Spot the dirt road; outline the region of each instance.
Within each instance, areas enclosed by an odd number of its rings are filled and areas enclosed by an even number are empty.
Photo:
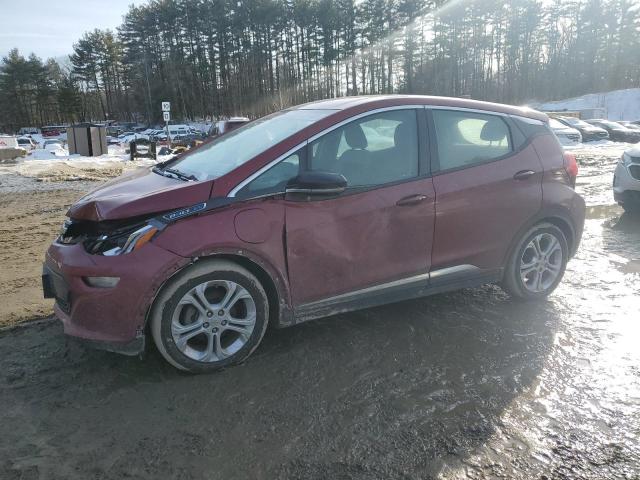
[[[46,321],[0,333],[0,479],[89,479],[156,478],[187,479],[250,478],[361,479],[496,478],[599,479],[640,478],[640,325],[638,321],[640,281],[640,218],[624,214],[612,201],[610,179],[619,152],[581,151],[582,166],[578,186],[590,206],[581,247],[557,292],[545,303],[512,302],[498,287],[487,286],[320,320],[289,329],[269,331],[262,345],[245,364],[211,376],[191,376],[177,373],[152,351],[141,360],[88,350],[65,339],[57,322]],[[57,227],[61,209],[51,213],[51,228]],[[69,202],[73,193],[53,193],[62,202]]]
[[[60,229],[68,207],[81,196],[104,180],[120,174],[125,170],[122,162],[104,162],[96,164],[85,162],[54,162],[41,162],[31,161],[17,166],[0,166],[0,266],[0,328],[26,321],[51,315],[54,302],[42,298],[41,283],[41,269],[45,251]],[[135,168],[133,164],[127,168]]]

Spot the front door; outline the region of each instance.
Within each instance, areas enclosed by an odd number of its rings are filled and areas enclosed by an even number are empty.
[[[337,197],[307,201],[286,201],[286,250],[293,305],[297,306],[413,277],[425,277],[429,270],[434,221],[434,190],[432,180],[426,173],[420,159],[425,149],[419,147],[418,124],[418,109],[394,109],[371,114],[338,127],[309,144],[307,152],[307,169],[340,173],[347,179],[347,190]]]

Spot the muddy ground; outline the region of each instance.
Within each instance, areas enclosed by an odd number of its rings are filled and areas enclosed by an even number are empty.
[[[85,161],[53,162],[31,162],[8,166],[0,164],[0,256],[0,328],[51,315],[54,301],[42,299],[40,274],[44,253],[60,228],[70,205],[85,193],[107,179],[118,175],[139,165],[113,161],[92,163]]]
[[[620,150],[610,148],[579,151],[582,164],[578,187],[590,205],[582,245],[555,294],[543,303],[512,302],[498,287],[486,286],[329,318],[283,330],[271,330],[253,356],[241,366],[208,376],[189,376],[173,370],[152,350],[141,360],[86,349],[65,338],[57,321],[45,320],[0,332],[0,479],[110,479],[137,478],[216,479],[220,478],[415,479],[441,478],[590,479],[640,479],[640,218],[625,214],[612,202],[611,177]],[[22,257],[23,270],[39,267],[42,251],[62,218],[62,205],[74,200],[77,191],[54,189],[30,197],[23,188],[13,207],[22,213],[7,213],[3,207],[3,271],[8,258],[4,238],[22,239],[31,254]],[[10,311],[23,297],[5,293],[4,276],[0,306]],[[18,215],[19,225],[10,230],[6,216]],[[25,272],[26,287],[39,294]]]

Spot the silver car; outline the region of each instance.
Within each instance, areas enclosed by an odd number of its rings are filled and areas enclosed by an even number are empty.
[[[562,145],[570,145],[582,142],[582,136],[579,130],[568,126],[558,120],[554,118],[550,118],[549,125],[556,136]]]
[[[640,145],[626,150],[620,160],[615,170],[613,185],[614,197],[617,202],[627,211],[640,211]]]

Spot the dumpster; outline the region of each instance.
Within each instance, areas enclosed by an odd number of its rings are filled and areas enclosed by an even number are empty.
[[[99,156],[108,153],[106,137],[106,127],[103,125],[88,123],[83,123],[70,126],[67,129],[67,140],[70,154],[79,154],[85,156]]]

